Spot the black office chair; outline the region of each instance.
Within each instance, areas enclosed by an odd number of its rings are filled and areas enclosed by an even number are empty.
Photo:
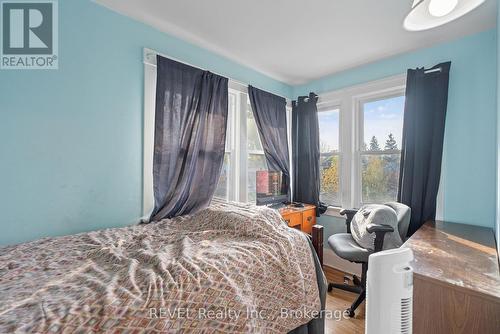
[[[384,239],[387,232],[395,232],[391,226],[382,224],[369,224],[366,228],[368,233],[375,233],[374,246],[374,250],[366,249],[358,245],[351,235],[351,221],[358,210],[342,209],[339,214],[346,216],[346,221],[347,233],[334,234],[328,238],[328,243],[330,247],[339,257],[355,263],[360,263],[362,267],[361,279],[354,274],[352,279],[353,285],[347,284],[329,283],[328,288],[329,293],[334,288],[360,294],[347,311],[350,317],[354,317],[356,308],[364,301],[366,294],[366,278],[368,267],[368,258],[370,254],[381,251],[383,248]],[[411,211],[409,207],[403,204],[395,202],[384,203],[396,211],[398,226],[398,231],[402,240],[405,241],[410,219]],[[350,280],[346,276],[346,281]]]

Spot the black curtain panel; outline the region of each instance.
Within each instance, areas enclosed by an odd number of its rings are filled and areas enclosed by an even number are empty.
[[[268,166],[270,170],[282,172],[283,177],[282,190],[290,198],[289,184],[290,186],[290,170],[289,153],[287,137],[286,102],[285,98],[260,90],[249,85],[248,91],[252,109],[254,115]]]
[[[309,96],[302,96],[292,103],[292,142],[293,148],[292,152],[293,168],[293,201],[316,205],[318,207],[317,214],[318,215],[326,210],[323,204],[319,202],[320,186],[320,170],[319,162],[320,158],[319,129],[317,110],[316,102],[318,98],[316,94],[310,92]]]
[[[404,114],[403,136],[398,195],[398,201],[407,205],[411,208],[411,218],[408,235],[412,235],[425,221],[435,219],[437,195],[440,179],[448,93],[449,73],[451,62],[445,62],[426,70],[423,68],[411,69],[407,71],[406,98]]]
[[[227,117],[228,113],[228,79],[200,69],[158,56],[157,61],[157,78],[153,169],[153,179],[155,206],[149,221],[156,221],[194,212],[208,205],[216,189],[224,157]]]

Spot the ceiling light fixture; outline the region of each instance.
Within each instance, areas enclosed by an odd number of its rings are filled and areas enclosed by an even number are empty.
[[[430,0],[429,7],[429,11],[432,16],[436,17],[440,17],[444,16],[448,14],[454,10],[458,3],[458,0]]]
[[[414,0],[411,10],[404,20],[404,29],[411,31],[420,31],[430,29],[450,22],[464,15],[473,10],[486,1],[484,0]]]

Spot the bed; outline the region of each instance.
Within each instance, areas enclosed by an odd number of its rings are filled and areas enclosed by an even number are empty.
[[[213,203],[210,207],[190,216],[178,217],[160,222],[91,232],[68,236],[42,239],[27,243],[0,248],[0,333],[90,333],[94,332],[133,333],[283,333],[303,334],[322,333],[324,324],[318,314],[324,307],[326,292],[326,282],[317,257],[307,236],[299,231],[289,228],[275,210],[244,204]]]

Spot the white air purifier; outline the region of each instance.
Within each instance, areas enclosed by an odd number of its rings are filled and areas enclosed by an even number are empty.
[[[366,321],[365,334],[412,334],[412,329],[413,279],[413,270],[410,264],[414,257],[411,249],[405,248],[398,248],[375,253],[369,256],[367,279],[366,298]]]

